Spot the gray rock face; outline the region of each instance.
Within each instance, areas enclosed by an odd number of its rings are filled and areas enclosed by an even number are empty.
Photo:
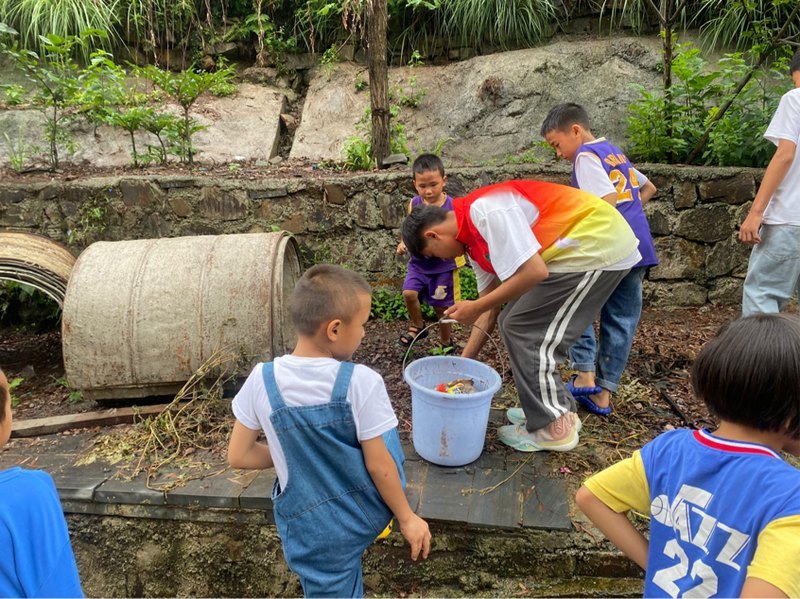
[[[636,83],[655,90],[660,84],[660,75],[654,68],[661,58],[658,39],[638,38],[613,38],[587,41],[559,41],[542,47],[477,57],[453,65],[392,68],[389,75],[395,103],[401,104],[399,120],[405,124],[412,155],[432,150],[445,140],[444,153],[448,166],[477,164],[517,154],[541,139],[539,133],[543,119],[553,105],[563,102],[576,102],[584,105],[592,118],[594,134],[608,137],[625,147],[626,106],[638,96],[630,84]],[[365,68],[351,63],[341,63],[333,70],[319,69],[312,81],[290,156],[337,160],[343,158],[342,145],[347,138],[356,134],[356,126],[369,104],[368,90],[356,91],[356,79],[368,80]],[[403,97],[412,97],[425,91],[417,108],[402,106]]]
[[[286,95],[276,89],[244,83],[233,96],[220,98],[211,96],[201,97],[189,115],[208,128],[193,135],[193,143],[199,149],[195,159],[199,162],[229,162],[243,159],[267,160],[277,153],[280,134],[280,115],[286,103]],[[65,147],[59,147],[59,157],[64,163],[89,164],[99,167],[125,166],[132,163],[129,135],[120,129],[104,126],[95,128],[86,121],[79,121],[68,129],[74,141],[74,152]],[[28,148],[26,166],[44,165],[48,144],[45,137],[45,121],[41,112],[34,110],[0,110],[0,131],[8,132],[13,145],[24,144]],[[148,145],[159,145],[154,135],[143,132],[136,135],[137,152],[145,153]],[[9,154],[16,149],[10,147],[4,137],[0,135],[0,166],[10,165]],[[179,113],[178,107],[170,107],[171,112]]]

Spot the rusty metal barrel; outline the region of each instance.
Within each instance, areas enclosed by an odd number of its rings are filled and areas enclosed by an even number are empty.
[[[68,281],[62,316],[62,343],[65,372],[71,386],[81,389],[87,398],[98,400],[173,394],[203,365],[221,351],[233,352],[249,365],[281,355],[292,348],[296,338],[287,313],[288,299],[302,271],[297,243],[288,233],[279,232],[92,243],[79,257]]]

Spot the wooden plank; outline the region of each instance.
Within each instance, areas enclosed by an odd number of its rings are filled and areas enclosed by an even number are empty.
[[[519,491],[518,473],[512,477],[513,471],[494,469],[479,469],[474,478],[474,487],[467,522],[473,525],[514,529],[519,528],[522,524],[522,508]]]
[[[465,522],[469,512],[473,479],[473,473],[467,471],[463,468],[445,468],[429,464],[426,480],[421,493],[418,515],[426,519],[456,522]]]
[[[572,525],[569,517],[568,504],[566,492],[566,484],[563,479],[550,477],[546,474],[538,474],[536,467],[526,467],[518,474],[519,486],[523,507],[523,526],[533,528],[563,530],[567,531],[572,530]]]
[[[38,436],[56,433],[71,429],[132,423],[138,419],[141,419],[161,413],[170,404],[161,404],[152,406],[112,408],[105,410],[26,420],[13,420],[11,437],[27,437]],[[176,410],[181,406],[177,405]]]

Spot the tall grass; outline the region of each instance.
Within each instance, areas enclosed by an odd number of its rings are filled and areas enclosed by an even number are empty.
[[[522,45],[534,45],[544,40],[551,34],[558,17],[556,3],[551,0],[451,0],[443,5],[447,13],[446,20],[446,28],[449,34],[461,41],[473,44],[485,42],[505,48]]]
[[[0,0],[0,21],[12,26],[19,32],[19,40],[22,47],[41,51],[43,47],[42,38],[52,33],[62,38],[77,36],[88,30],[99,30],[108,33],[106,38],[98,39],[97,43],[109,50],[112,43],[118,40],[115,28],[118,22],[117,13],[119,0]],[[79,44],[75,50],[85,61],[93,49]]]

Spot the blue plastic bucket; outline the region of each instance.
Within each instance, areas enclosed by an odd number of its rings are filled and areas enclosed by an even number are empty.
[[[492,398],[501,386],[501,377],[494,369],[479,361],[455,356],[432,356],[416,360],[405,368],[404,379],[411,388],[412,400],[412,437],[415,450],[425,460],[443,466],[461,466],[474,461],[479,457],[483,449]],[[453,395],[435,390],[437,385],[461,378],[472,379],[476,392],[471,394]]]

